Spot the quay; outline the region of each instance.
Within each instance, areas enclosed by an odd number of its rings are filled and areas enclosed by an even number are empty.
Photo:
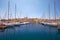
[[[0,29],[3,29],[13,27],[23,25],[31,23],[29,22],[6,22],[8,21],[2,22],[1,20],[0,25]]]
[[[55,27],[57,27],[57,29],[60,29],[60,19],[56,21],[54,20],[41,19],[35,18],[19,18],[21,19],[17,18],[15,21],[15,19],[5,20],[0,20],[0,29],[4,29],[4,28],[12,26],[10,27],[15,26],[25,25],[31,23],[41,24],[50,26]],[[8,21],[9,21],[9,22],[8,23]]]

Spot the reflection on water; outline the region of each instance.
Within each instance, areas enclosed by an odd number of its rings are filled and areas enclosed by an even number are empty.
[[[60,28],[57,33],[59,36],[60,34]]]
[[[0,40],[60,40],[60,33],[57,29],[56,27],[52,27],[46,26],[39,24],[34,24],[30,23],[32,24],[22,25],[16,27],[10,28],[5,29],[3,32],[0,32]]]
[[[0,29],[0,32],[4,32],[6,30],[4,29]]]

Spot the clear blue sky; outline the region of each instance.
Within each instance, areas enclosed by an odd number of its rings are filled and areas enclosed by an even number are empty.
[[[34,17],[41,18],[48,18],[48,5],[49,1],[50,1],[50,17],[53,18],[54,18],[54,0],[15,0],[10,0],[10,13],[11,17],[14,18],[15,12],[15,7],[14,7],[16,3],[17,7],[17,17],[23,17],[36,18]],[[3,18],[7,18],[8,16],[7,17],[8,12],[7,14],[8,6],[8,2],[9,0],[0,0],[0,16]],[[58,18],[60,15],[60,0],[56,0],[56,7],[57,13],[56,14]],[[5,17],[5,15],[6,15],[6,16]]]

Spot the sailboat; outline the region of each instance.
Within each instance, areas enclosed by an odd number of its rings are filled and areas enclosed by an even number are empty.
[[[20,22],[17,22],[16,19],[16,12],[17,8],[16,7],[16,3],[15,6],[15,22],[13,22],[13,25],[16,26],[20,26]]]
[[[49,13],[49,18],[47,22],[42,22],[43,25],[48,25],[48,26],[57,27],[57,23],[51,21],[51,19],[50,19],[50,1],[48,5],[48,13]],[[54,16],[55,16],[55,20],[56,20],[56,14],[55,11],[56,11],[56,7],[55,7],[55,1],[54,1]],[[51,21],[51,22],[50,22]]]
[[[53,22],[50,20],[50,1],[48,5],[48,10],[49,10],[49,20],[48,23],[45,24],[53,27],[57,27],[57,23]],[[56,20],[56,7],[55,7],[55,0],[54,0],[54,16],[55,16],[55,20]],[[51,22],[50,22],[51,21]]]
[[[8,1],[8,20],[7,21],[9,22],[5,22],[4,25],[8,27],[11,26],[15,26],[9,21],[10,19],[9,20],[10,8],[10,1]]]

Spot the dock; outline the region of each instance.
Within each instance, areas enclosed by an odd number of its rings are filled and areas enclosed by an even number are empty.
[[[29,24],[31,22],[11,22],[13,23],[8,22],[10,23],[4,23],[0,25],[0,29],[3,29],[12,27],[16,27],[17,26]]]
[[[14,26],[13,27],[19,26],[20,28],[20,25],[25,25],[31,23],[41,24],[46,25],[52,27],[58,27],[56,28],[60,29],[59,25],[60,27],[60,22],[59,24],[60,20],[60,19],[56,19],[56,21],[54,20],[43,19],[35,18],[16,18],[18,19],[13,19],[5,20],[1,20],[0,24],[2,24],[3,24],[4,28],[7,27],[12,26],[10,27]],[[4,23],[2,23],[2,22],[3,22]],[[0,26],[0,28],[1,28],[1,27]],[[2,28],[3,28],[3,27],[2,26]]]

